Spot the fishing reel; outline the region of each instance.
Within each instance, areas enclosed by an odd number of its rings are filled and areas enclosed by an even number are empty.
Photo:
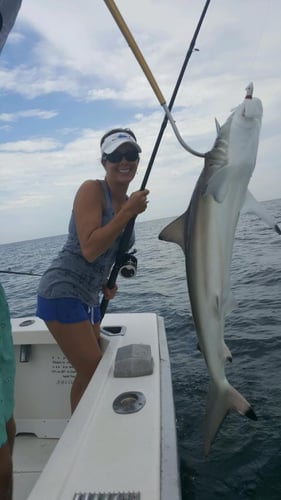
[[[123,259],[123,261],[120,268],[120,273],[122,277],[127,278],[131,278],[136,276],[137,270],[137,258],[133,255],[138,251],[134,248],[133,251],[129,253],[125,253]]]

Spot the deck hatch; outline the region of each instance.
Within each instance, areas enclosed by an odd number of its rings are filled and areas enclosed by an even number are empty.
[[[76,493],[73,498],[73,500],[141,500],[141,496],[140,492],[112,492],[104,493],[100,492],[98,493]]]
[[[151,375],[153,372],[154,363],[151,350],[151,346],[147,344],[130,344],[118,348],[115,360],[114,373],[114,377],[137,377]]]

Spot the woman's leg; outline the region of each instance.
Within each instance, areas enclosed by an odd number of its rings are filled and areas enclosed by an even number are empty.
[[[100,322],[97,323],[93,324],[92,325],[92,329],[97,340],[98,342],[100,339]]]
[[[11,455],[12,455],[14,443],[16,432],[16,426],[14,418],[13,419],[13,415],[8,421],[6,425],[7,437],[8,435],[8,441],[10,448]]]
[[[77,323],[66,324],[53,321],[46,322],[48,328],[63,352],[77,373],[72,386],[71,393],[71,410],[74,411],[80,400],[102,356],[102,353],[90,322],[88,320]]]
[[[8,444],[8,440],[0,449],[0,465],[1,463],[0,472],[0,500],[12,500],[12,476],[13,472],[11,452],[9,442]]]

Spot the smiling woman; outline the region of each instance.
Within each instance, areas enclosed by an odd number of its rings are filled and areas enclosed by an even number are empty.
[[[141,150],[140,146],[136,143],[136,138],[132,131],[128,129],[113,129],[102,137],[101,141],[102,163],[106,171],[106,176],[108,183],[113,176],[113,183],[114,181],[114,173],[117,180],[119,176],[119,182],[124,183],[125,181],[130,182],[134,178],[139,161],[139,154]],[[124,202],[124,192],[120,197],[119,204]],[[118,210],[118,204],[115,208]]]
[[[101,319],[99,297],[101,291],[108,300],[114,297],[117,287],[110,289],[106,287],[108,276],[116,256],[123,231],[129,220],[146,209],[148,190],[133,192],[129,198],[127,192],[130,183],[135,176],[139,162],[140,147],[133,132],[127,129],[112,129],[101,138],[101,162],[105,170],[104,180],[86,180],[79,188],[75,197],[70,221],[68,238],[62,250],[42,277],[39,285],[37,315],[45,321],[48,328],[77,373],[71,392],[71,408],[75,409],[91,378],[102,356],[99,344],[100,324]],[[133,245],[134,235],[128,243],[128,249]]]

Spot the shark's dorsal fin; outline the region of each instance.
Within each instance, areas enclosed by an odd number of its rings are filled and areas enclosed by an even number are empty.
[[[171,223],[166,226],[161,232],[159,235],[159,239],[162,240],[169,242],[173,242],[177,244],[185,251],[184,234],[184,229],[186,213],[184,213],[184,214],[176,219]]]
[[[219,135],[221,127],[217,119],[215,117],[215,123],[216,127],[217,135]]]

